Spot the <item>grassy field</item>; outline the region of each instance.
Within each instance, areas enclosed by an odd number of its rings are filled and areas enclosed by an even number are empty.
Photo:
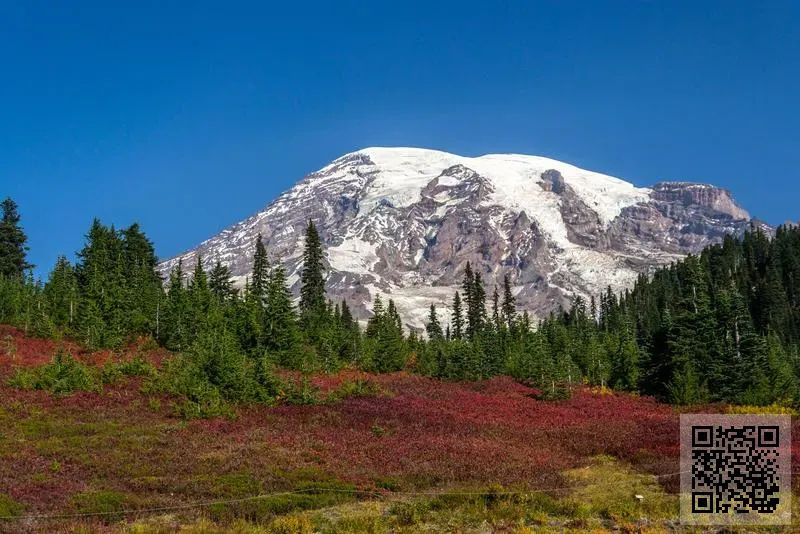
[[[354,371],[311,378],[325,402],[317,405],[239,408],[233,418],[187,421],[176,416],[170,397],[143,393],[144,377],[125,377],[96,391],[59,395],[10,387],[7,382],[16,369],[48,362],[56,348],[53,342],[27,339],[11,328],[0,330],[0,486],[0,522],[0,531],[17,532],[524,532],[601,531],[657,532],[673,530],[678,513],[678,414],[672,408],[649,399],[589,389],[578,389],[570,400],[555,402],[536,401],[534,391],[504,377],[476,383],[444,383],[404,373],[370,376]],[[77,358],[97,365],[126,355],[86,354],[72,346]],[[165,353],[129,347],[158,366]],[[353,384],[369,384],[367,388],[347,389]]]

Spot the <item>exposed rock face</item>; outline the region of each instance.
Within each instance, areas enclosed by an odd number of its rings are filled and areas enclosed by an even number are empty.
[[[560,305],[567,306],[572,296],[595,294],[610,285],[615,291],[631,285],[638,274],[680,258],[721,240],[726,233],[741,234],[750,223],[750,217],[723,188],[684,182],[662,182],[650,188],[639,188],[616,178],[583,170],[552,159],[519,155],[488,155],[473,159],[430,150],[399,148],[372,148],[345,155],[319,171],[312,173],[261,211],[180,256],[187,265],[200,253],[208,267],[218,259],[229,265],[241,285],[251,269],[255,239],[260,232],[272,257],[284,261],[295,293],[299,293],[299,277],[303,235],[308,219],[315,220],[325,244],[329,270],[327,286],[331,298],[346,298],[357,315],[368,318],[376,292],[394,299],[408,326],[421,329],[431,302],[446,309],[454,292],[459,286],[467,260],[482,273],[489,290],[508,273],[514,284],[519,307],[540,316]],[[175,257],[160,266],[164,273],[178,261]]]

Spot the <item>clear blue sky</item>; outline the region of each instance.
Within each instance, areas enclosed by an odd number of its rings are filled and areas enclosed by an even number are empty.
[[[45,275],[59,254],[77,251],[94,216],[123,227],[137,220],[155,242],[160,258],[172,256],[255,212],[304,175],[348,151],[375,145],[423,146],[469,155],[497,152],[517,152],[549,156],[646,185],[665,179],[704,181],[727,187],[752,214],[773,223],[798,219],[800,191],[800,3],[788,1],[603,1],[315,2],[6,2],[0,5],[0,195],[17,199],[30,240],[31,258]]]

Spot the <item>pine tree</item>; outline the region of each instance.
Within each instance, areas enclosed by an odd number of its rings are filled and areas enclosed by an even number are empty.
[[[611,359],[610,380],[611,386],[617,389],[632,391],[637,389],[639,377],[639,351],[635,341],[632,326],[628,320],[624,320],[622,330],[616,334],[616,344],[617,346]]]
[[[464,276],[462,283],[463,301],[466,307],[465,328],[463,334],[468,340],[472,340],[476,327],[475,321],[474,286],[474,274],[472,270],[470,262],[467,262],[465,267]]]
[[[190,338],[190,306],[183,280],[184,276],[181,259],[170,272],[164,310],[163,327],[160,328],[162,342],[167,349],[180,351],[185,349],[189,346]]]
[[[250,284],[251,293],[259,302],[263,303],[266,298],[270,267],[265,246],[262,239],[261,234],[259,234],[256,241],[255,247],[254,260]]]
[[[341,361],[346,361],[358,363],[360,354],[360,332],[358,322],[353,316],[350,308],[345,299],[341,300],[341,318],[340,357]]]
[[[205,325],[212,303],[213,296],[209,288],[207,275],[203,267],[202,256],[198,254],[192,277],[188,284],[187,292],[189,311],[189,322],[188,326],[190,333],[189,338],[189,342],[193,341]]]
[[[473,272],[469,261],[465,268],[465,273],[462,285],[467,308],[466,313],[466,329],[465,333],[468,340],[473,340],[476,334],[482,330],[486,317],[485,291],[481,277],[479,272]]]
[[[237,293],[234,287],[230,268],[217,260],[209,275],[209,288],[219,304],[227,303]]]
[[[0,205],[2,216],[0,220],[0,277],[13,278],[22,278],[27,270],[33,267],[27,260],[27,237],[19,223],[21,218],[18,212],[18,205],[10,198],[6,198]]]
[[[431,303],[430,308],[428,322],[426,325],[426,332],[430,341],[439,341],[443,340],[444,335],[438,318],[435,305]]]
[[[138,224],[134,224],[121,232],[122,256],[122,272],[125,297],[124,304],[126,311],[125,329],[128,333],[147,334],[156,334],[160,304],[163,300],[163,281],[160,275],[156,270],[157,260],[153,244],[142,231]]]
[[[313,343],[318,342],[321,331],[327,322],[327,308],[325,296],[325,284],[322,246],[320,237],[313,221],[309,220],[305,238],[305,247],[303,255],[303,267],[301,273],[301,284],[299,310],[304,329],[309,339]]]
[[[497,332],[500,332],[502,324],[500,312],[499,301],[499,295],[498,290],[496,285],[494,289],[492,301],[492,321],[494,328]]]
[[[366,364],[369,369],[378,372],[391,372],[400,370],[405,363],[405,347],[404,338],[399,316],[394,303],[390,298],[387,308],[384,306],[380,296],[376,295],[373,306],[373,315],[368,322],[364,335],[369,355]]]
[[[452,328],[451,333],[453,339],[459,340],[463,338],[464,331],[464,323],[463,312],[459,292],[456,291],[453,299],[452,312]]]
[[[483,286],[483,280],[480,273],[476,271],[473,278],[472,300],[475,308],[474,313],[474,332],[480,332],[486,322],[486,290]]]
[[[509,275],[507,272],[504,277],[502,308],[502,317],[505,322],[508,329],[512,331],[516,318],[516,313],[515,298],[513,294]]]
[[[95,218],[86,237],[86,244],[78,254],[79,261],[75,267],[80,297],[79,315],[80,331],[85,330],[91,339],[90,343],[96,347],[108,347],[119,346],[124,340],[125,334],[129,332],[127,302],[128,291],[125,275],[125,259],[122,241],[113,226],[109,228],[102,225],[99,220]],[[82,325],[85,321],[92,325]]]
[[[55,266],[49,277],[48,281],[44,288],[44,296],[49,308],[49,313],[55,326],[62,328],[70,328],[74,322],[78,304],[78,290],[77,281],[73,267],[65,256],[59,256]]]
[[[349,306],[346,300],[342,299],[341,304],[341,321],[344,326],[350,328],[357,325],[357,323],[353,317]]]
[[[270,353],[279,355],[280,359],[285,365],[296,366],[298,362],[290,361],[291,357],[297,348],[298,340],[297,320],[292,302],[292,295],[287,285],[285,268],[279,263],[272,268],[268,282],[266,306],[264,321],[262,346]]]

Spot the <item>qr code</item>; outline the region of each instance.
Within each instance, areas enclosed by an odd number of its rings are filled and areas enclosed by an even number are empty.
[[[681,415],[681,521],[687,524],[788,524],[790,519],[791,477],[790,433],[791,429],[790,416],[724,415]]]

